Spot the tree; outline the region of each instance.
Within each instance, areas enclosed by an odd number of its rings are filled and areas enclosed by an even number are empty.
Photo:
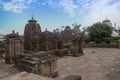
[[[80,28],[81,24],[78,24],[74,23],[73,25],[72,23],[73,29],[73,33],[79,33],[80,32]]]
[[[99,41],[104,41],[105,38],[111,37],[111,34],[112,34],[112,27],[106,24],[102,23],[99,22],[99,23],[96,23],[91,26],[90,26],[87,28],[88,35],[90,36],[91,41],[97,41],[98,43]],[[98,41],[98,40],[100,40]]]

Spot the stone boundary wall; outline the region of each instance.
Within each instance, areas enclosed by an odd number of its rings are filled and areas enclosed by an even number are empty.
[[[86,48],[94,47],[97,48],[119,48],[119,44],[117,43],[109,43],[111,44],[103,43],[96,43],[98,44],[94,43],[87,43],[89,44],[83,43],[83,47]]]

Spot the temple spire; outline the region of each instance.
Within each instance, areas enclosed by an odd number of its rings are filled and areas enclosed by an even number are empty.
[[[33,15],[31,15],[31,19],[27,21],[30,22],[38,22],[34,19]]]
[[[33,19],[33,14],[32,16],[32,21]]]

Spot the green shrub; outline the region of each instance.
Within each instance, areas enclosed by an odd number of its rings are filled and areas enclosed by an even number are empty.
[[[118,39],[118,43],[120,43],[120,39]]]
[[[101,43],[101,40],[99,38],[95,38],[95,43]]]
[[[89,36],[85,36],[84,38],[84,42],[87,43],[89,43],[91,41]]]
[[[73,46],[73,44],[70,40],[68,43],[67,41],[64,45],[67,47],[69,47]]]
[[[104,42],[108,44],[111,43],[112,39],[108,37],[107,38],[106,37],[104,41],[106,41]]]
[[[98,22],[98,23],[93,24],[92,26],[87,26],[89,27],[85,30],[87,31],[89,36],[90,36],[91,40],[96,42],[99,43],[103,41],[102,38],[111,37],[112,31],[113,30],[112,27],[106,24]]]
[[[120,37],[112,37],[112,42],[114,43],[118,43],[118,41],[120,38]]]

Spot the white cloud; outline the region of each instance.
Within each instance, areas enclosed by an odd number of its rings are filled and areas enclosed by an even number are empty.
[[[43,2],[41,1],[37,2],[43,6],[49,6],[53,8],[57,8],[58,6],[58,2],[55,1],[57,0],[48,0],[44,1]]]
[[[11,11],[16,13],[20,13],[25,9],[27,9],[29,4],[38,0],[12,0],[8,2],[1,1],[0,4],[2,5],[3,9],[3,10],[7,11]]]
[[[53,8],[60,9],[62,8],[65,13],[69,16],[76,19],[78,22],[81,21],[80,23],[84,26],[87,26],[92,24],[96,22],[104,20],[105,17],[109,17],[107,18],[110,19],[113,23],[115,22],[120,25],[120,15],[119,17],[120,11],[120,0],[12,0],[9,2],[4,2],[3,0],[1,1],[0,2],[2,5],[4,9],[4,10],[9,11],[20,13],[21,12],[25,9],[29,8],[29,4],[30,4],[37,1],[37,4],[38,2],[40,6],[41,5],[46,6],[46,5],[51,7]]]
[[[3,5],[4,10],[7,11],[11,11],[17,13],[21,13],[23,10],[24,9],[28,8],[23,4],[22,3],[16,4],[15,5],[11,3],[2,3]]]
[[[57,5],[57,3],[52,0],[48,0],[47,3],[47,4],[53,8],[55,8]]]
[[[59,5],[63,8],[65,13],[69,14],[70,17],[75,17],[76,13],[75,10],[79,7],[71,0],[61,0],[59,3]]]
[[[81,21],[81,24],[84,26],[88,26],[93,24],[94,23],[101,21],[103,21],[105,18],[106,17],[111,20],[113,24],[116,23],[118,24],[116,25],[120,25],[120,15],[119,17],[120,11],[120,0],[115,1],[111,0],[90,0],[92,1],[88,0],[77,0],[77,3],[81,3],[77,5],[79,5],[79,9],[78,9],[79,11],[75,13],[78,13],[75,18],[79,17],[78,18],[78,21]],[[82,15],[82,20],[81,18]]]

